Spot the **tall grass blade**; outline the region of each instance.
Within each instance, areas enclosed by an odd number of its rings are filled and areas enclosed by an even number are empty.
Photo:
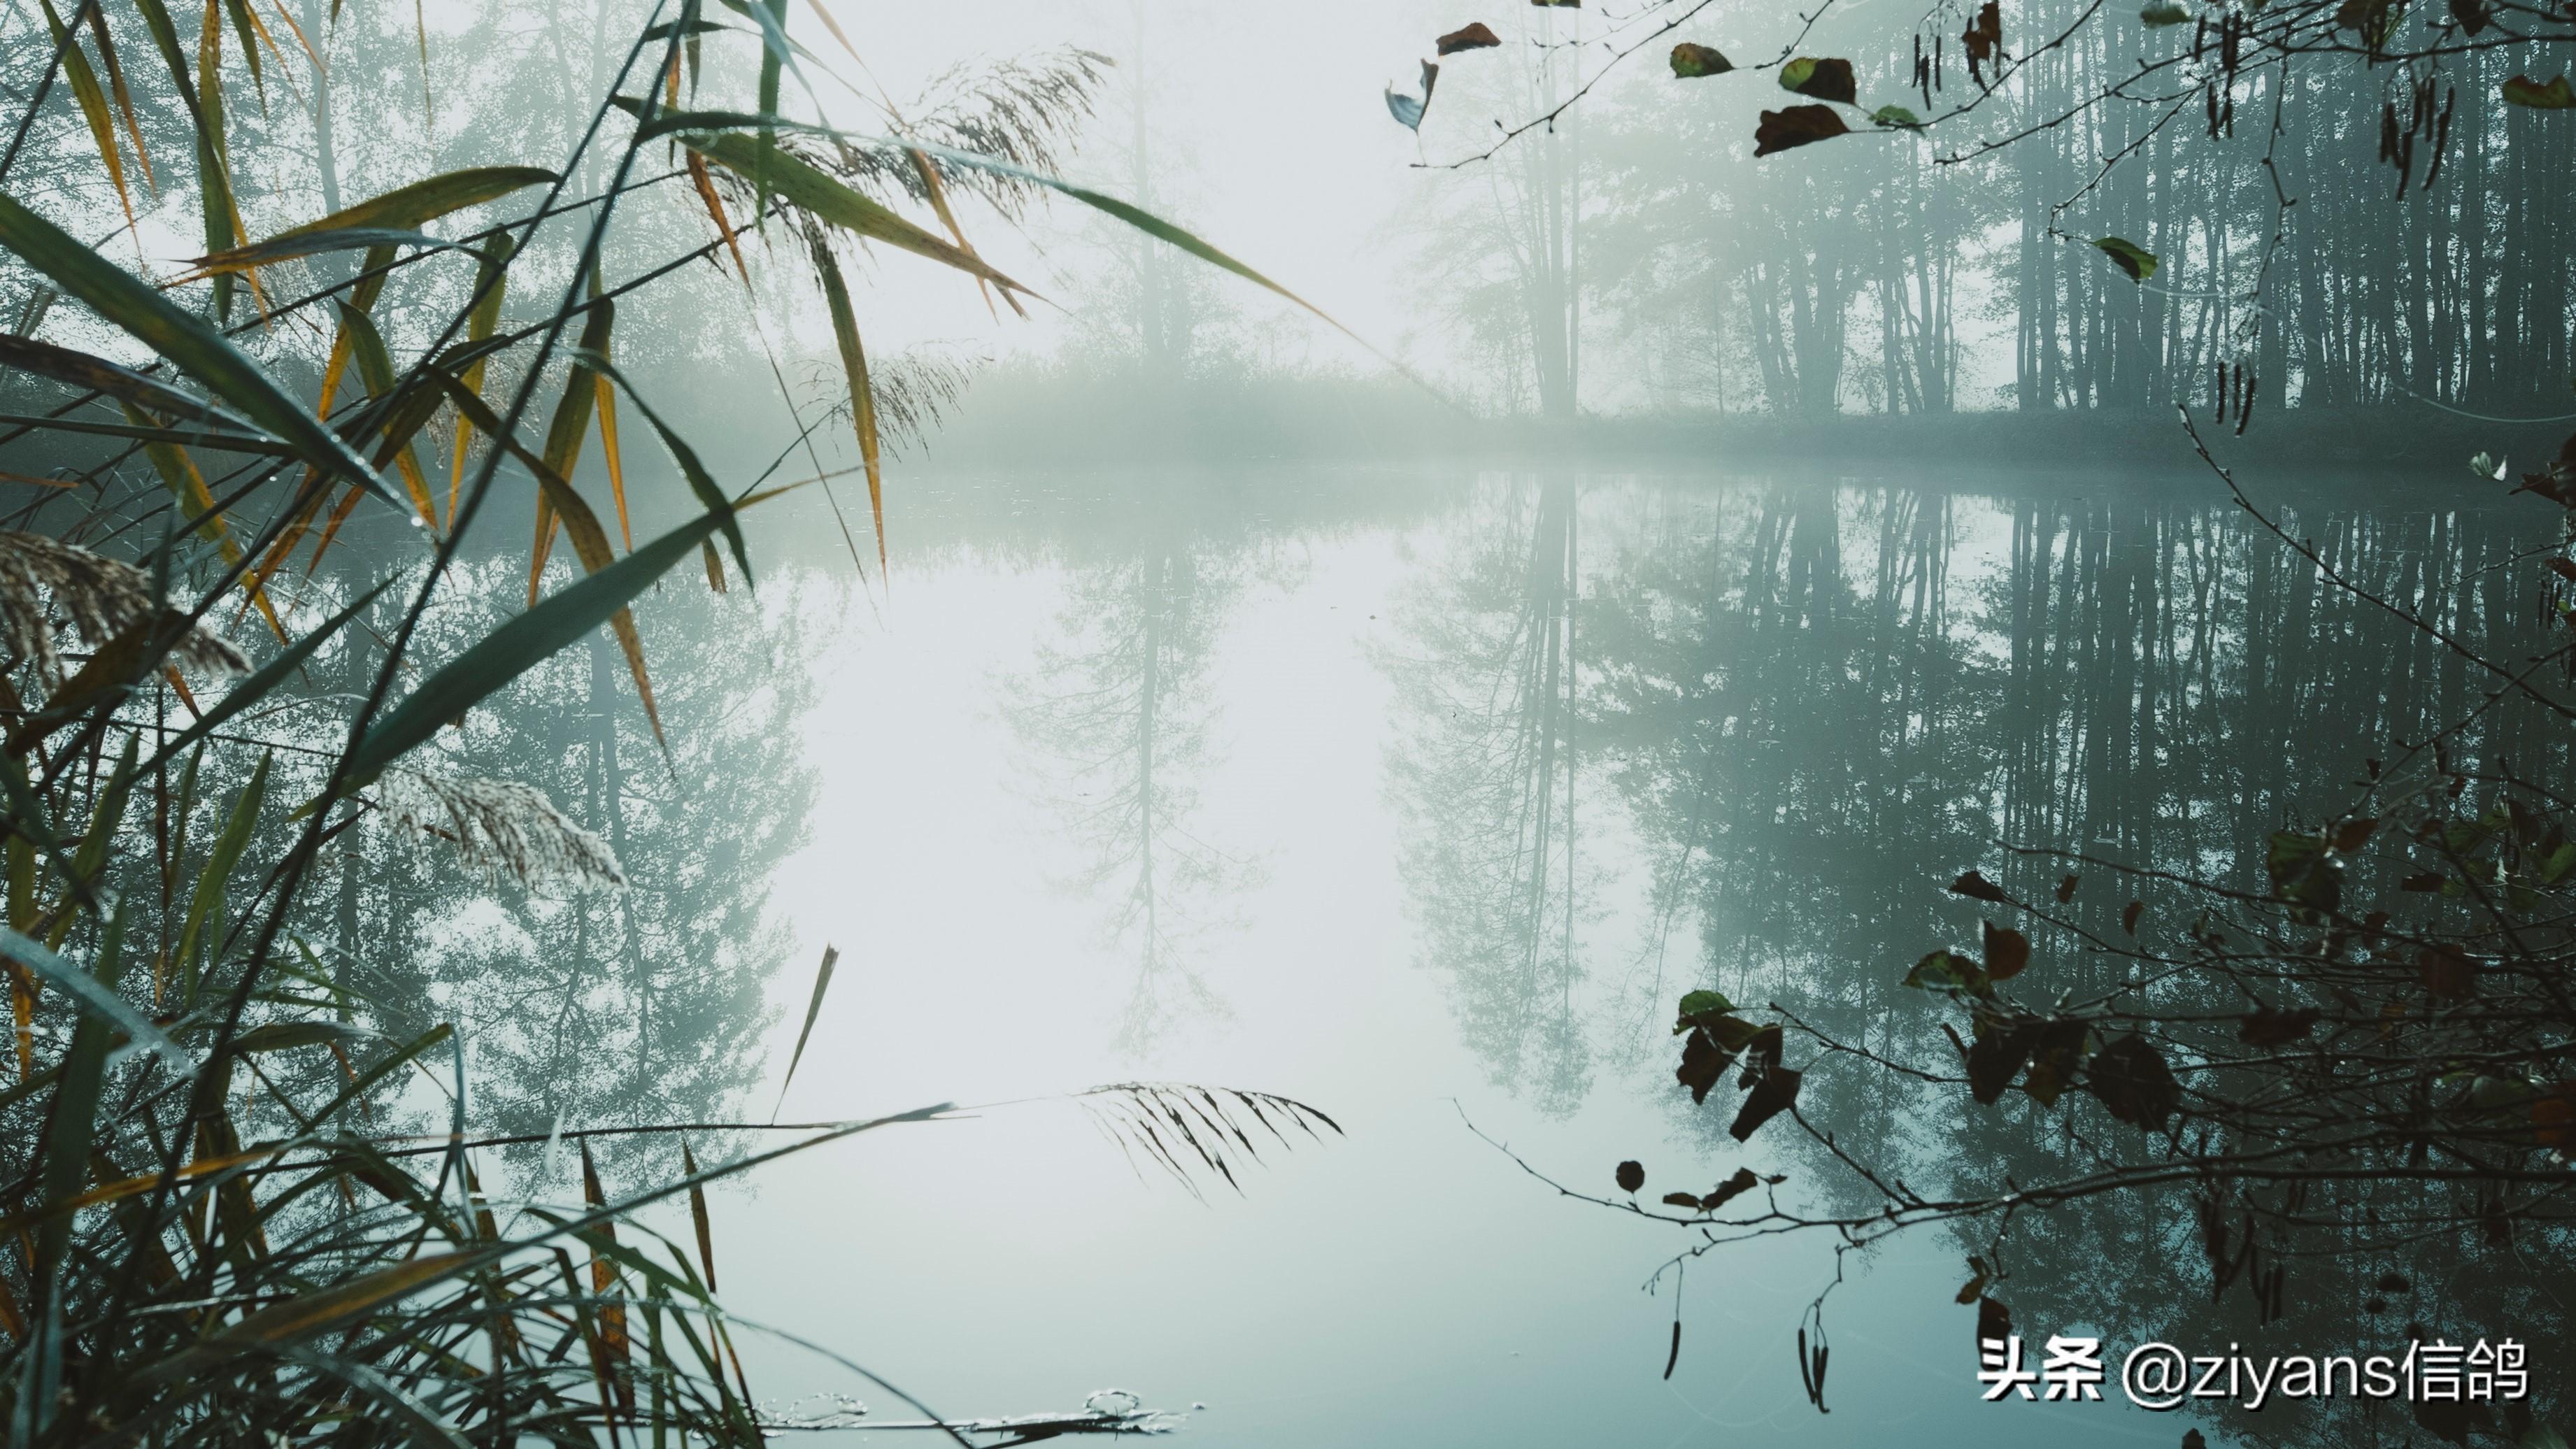
[[[736,265],[738,274],[747,287],[749,283],[747,267],[736,231],[729,220],[704,157],[695,151],[688,151],[686,157],[686,163],[694,188],[730,252]]]
[[[633,544],[617,425],[614,388],[606,377],[594,377],[597,412],[603,447],[603,454],[616,511],[620,523],[622,544],[631,552]]]
[[[6,366],[107,395],[162,416],[204,422],[247,433],[257,433],[255,425],[236,414],[159,381],[86,352],[0,332],[0,366]]]
[[[227,520],[186,448],[172,441],[146,439],[145,454],[186,519],[194,525],[199,536],[215,543],[221,556],[228,565],[237,563],[243,555]],[[282,643],[287,638],[283,624],[257,577],[245,574],[242,588]],[[132,404],[121,404],[128,418],[140,429],[145,421]]]
[[[501,625],[433,674],[363,736],[348,757],[344,790],[367,783],[394,761],[433,736],[439,728],[538,663],[599,627],[700,543],[730,522],[734,512],[778,495],[774,491],[702,516],[648,543],[606,569],[582,579]]]
[[[220,942],[219,920],[233,873],[248,846],[264,801],[272,756],[265,754],[239,796],[198,877],[174,954],[185,988],[185,999],[193,1000],[203,974],[198,963],[201,946],[211,937]]]
[[[685,145],[748,179],[756,173],[767,178],[768,190],[824,222],[985,279],[1007,289],[1028,290],[977,257],[923,229],[805,161],[753,137],[731,133],[707,135],[676,127]]]
[[[689,1198],[692,1221],[702,1269],[708,1290],[711,1294],[717,1290],[716,1272],[713,1266],[711,1221],[703,1185],[698,1180],[699,1170],[685,1138],[682,1144],[684,1176],[690,1179]]]
[[[211,327],[189,315],[4,193],[0,193],[0,242],[71,295],[205,385],[270,434],[294,446],[305,460],[390,502],[395,502],[362,459],[317,419],[289,398],[260,368]]]
[[[108,1022],[140,1049],[151,1051],[182,1072],[194,1071],[195,1059],[152,1022],[91,973],[79,969],[39,943],[13,931],[0,928],[0,956],[63,990],[85,1012]]]
[[[823,1004],[836,967],[838,956],[837,948],[828,944],[818,968],[811,997],[787,1072],[782,1082],[778,1106],[783,1106],[783,1102]],[[773,1121],[778,1110],[773,1108]]]
[[[39,0],[47,26],[62,56],[63,72],[100,153],[102,163],[124,211],[129,231],[136,225],[134,209],[124,176],[106,95],[81,46],[64,25],[50,0]]]
[[[218,5],[205,4],[198,46],[196,137],[200,190],[200,204],[206,251],[211,253],[248,242],[247,234],[241,227],[232,184],[221,65],[222,29]],[[219,321],[229,321],[234,293],[230,276],[221,274],[214,279],[215,312]],[[250,274],[251,284],[256,287],[256,272]]]
[[[881,576],[887,564],[879,435],[874,395],[848,289],[837,262],[827,245],[818,244],[813,251],[852,400],[853,420],[871,502],[872,520],[879,548]]]
[[[748,585],[753,581],[738,520],[733,517],[734,509],[690,445],[664,421],[636,389],[631,380],[603,355],[589,352],[583,359],[586,364],[617,382],[635,404],[672,455],[693,493],[711,513],[722,515],[721,528]]]
[[[561,178],[553,171],[533,166],[497,166],[459,169],[401,187],[272,236],[263,245],[339,230],[378,228],[413,229],[459,210],[494,200],[527,187],[552,185]]]
[[[146,187],[157,192],[157,183],[138,119],[133,99],[115,48],[105,6],[101,5],[91,10],[92,32],[99,49],[101,62],[106,72],[110,91],[115,100]]]
[[[244,272],[276,262],[355,249],[409,245],[428,250],[445,249],[452,245],[438,237],[415,230],[396,227],[357,227],[324,229],[280,236],[190,260],[191,271],[171,285],[222,272]]]
[[[543,456],[547,469],[568,482],[576,470],[597,397],[596,373],[587,360],[604,356],[613,335],[615,312],[612,301],[595,298],[585,314],[580,343],[549,425]],[[557,523],[551,495],[541,495],[538,504],[529,578],[529,600],[533,607]],[[597,283],[594,275],[592,283],[595,296]]]
[[[359,375],[370,399],[380,399],[394,392],[399,383],[390,352],[368,313],[340,304],[340,320],[359,370]],[[438,513],[409,434],[416,429],[402,426],[410,420],[398,414],[387,418],[381,430],[384,454],[389,454],[409,493],[415,514],[423,525],[434,530],[438,523]],[[419,409],[414,414],[425,425],[430,409]]]
[[[496,233],[484,243],[475,283],[476,302],[468,318],[467,345],[472,346],[486,342],[494,332],[507,290],[507,269],[513,245],[508,235]],[[460,416],[455,435],[446,510],[452,521],[459,501],[474,426]],[[488,357],[478,354],[465,368],[459,378],[466,392],[480,398]]]

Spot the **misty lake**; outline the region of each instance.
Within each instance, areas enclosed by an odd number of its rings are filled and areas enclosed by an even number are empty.
[[[1739,1144],[1674,1081],[1673,1000],[1702,985],[1854,1032],[1929,1032],[1929,1010],[1898,981],[1925,950],[1970,939],[1977,917],[1940,886],[1967,866],[2054,881],[2053,862],[2005,860],[1997,839],[2159,864],[2260,872],[2241,845],[2357,775],[2366,744],[2449,716],[2470,685],[2421,638],[2290,567],[2209,478],[1861,477],[1259,468],[1105,478],[929,477],[905,495],[890,589],[854,597],[823,529],[776,540],[805,574],[765,588],[772,612],[813,614],[816,694],[794,736],[746,746],[700,781],[713,812],[811,764],[810,836],[772,882],[795,943],[770,988],[767,1107],[827,943],[841,961],[781,1120],[855,1117],[947,1101],[1002,1104],[966,1124],[898,1129],[780,1163],[714,1204],[719,1270],[735,1312],[860,1363],[946,1416],[1062,1410],[1115,1386],[1212,1444],[2062,1444],[2073,1431],[2169,1446],[2186,1426],[2118,1405],[1980,1403],[1964,1259],[1984,1241],[1934,1226],[1849,1257],[1821,1313],[1835,1350],[1823,1417],[1801,1389],[1792,1337],[1837,1270],[1830,1238],[1800,1233],[1717,1250],[1642,1289],[1694,1233],[1559,1196],[1477,1131],[1576,1191],[1619,1200],[1614,1165],[1642,1160],[1646,1202],[1753,1165],[1790,1201],[1832,1202],[1836,1170],[1786,1131]],[[2450,510],[2331,479],[2283,496],[2291,527],[2487,644],[2532,624],[2492,565],[2532,539],[2529,515]],[[2024,1330],[2195,1342],[2238,1332],[2122,1213],[2016,1227]],[[1052,1093],[1141,1078],[1255,1087],[1314,1104],[1345,1128],[1189,1192]],[[1805,1107],[1938,1171],[1964,1104],[1923,1111],[1819,1062]],[[878,1418],[912,1415],[826,1358],[766,1341],[753,1377],[790,1412],[853,1391]],[[1684,1326],[1676,1370],[1662,1380],[1678,1288]]]

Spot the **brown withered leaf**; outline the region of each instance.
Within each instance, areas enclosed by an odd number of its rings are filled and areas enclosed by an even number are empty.
[[[2576,1144],[2576,1084],[2562,1084],[2533,1100],[2527,1112],[2537,1141],[2542,1146],[2564,1151]]]
[[[1948,887],[1949,892],[1992,903],[2008,903],[2009,899],[2001,889],[1986,878],[1979,871],[1972,869],[1957,877]]]
[[[2080,882],[2080,875],[2071,873],[2064,876],[2054,892],[2056,900],[2061,904],[2070,903],[2077,890]]]
[[[1694,1210],[1699,1209],[1700,1201],[1698,1197],[1686,1192],[1673,1192],[1665,1195],[1662,1199],[1664,1205]]]
[[[2445,878],[2437,872],[2424,872],[2406,876],[2400,883],[2400,890],[2420,893],[2441,891]]]
[[[1783,66],[1778,80],[1782,88],[1820,100],[1851,104],[1856,103],[1856,81],[1851,63],[1847,59],[1831,58],[1797,57]]]
[[[1728,1131],[1737,1141],[1746,1141],[1762,1124],[1793,1105],[1802,1079],[1802,1073],[1779,1067],[1764,1069]]]
[[[2100,1099],[2116,1119],[2149,1130],[2161,1130],[2180,1103],[2180,1086],[2161,1056],[2144,1037],[2132,1034],[2112,1043],[2096,1054],[2087,1068],[2084,1086]]]
[[[1992,59],[2000,47],[2001,29],[1999,0],[1987,0],[1961,36],[1971,60],[1981,62]]]
[[[2124,910],[2122,916],[2122,926],[2125,933],[2133,936],[2136,934],[2138,922],[2143,912],[2143,901],[2132,900]]]
[[[1686,1039],[1682,1059],[1676,1071],[1677,1080],[1690,1089],[1694,1104],[1704,1103],[1709,1092],[1733,1063],[1733,1054],[1721,1047],[1705,1028],[1694,1028]]]
[[[1985,961],[1989,978],[1995,981],[2007,980],[2021,972],[2028,964],[2031,954],[2031,943],[2025,934],[2015,929],[1999,927],[1983,922]]]
[[[1439,37],[1436,44],[1438,55],[1445,56],[1464,50],[1497,47],[1502,41],[1491,28],[1482,22],[1472,22],[1462,28]]]
[[[2081,1017],[2054,1018],[2043,1025],[2030,1053],[2031,1066],[2023,1081],[2024,1090],[2044,1107],[2053,1106],[2065,1089],[2072,1084],[2082,1063],[2091,1028]]]
[[[2347,822],[2337,827],[2333,835],[2332,843],[2335,850],[2344,854],[2350,854],[2359,850],[2369,839],[2380,823],[2376,818],[2364,818]]]
[[[1966,1067],[1973,1099],[1983,1106],[1997,1102],[2038,1043],[2045,1023],[2032,1019],[1992,1020],[1983,1026],[1966,1054]]]
[[[1756,130],[1756,158],[1846,135],[1850,129],[1830,106],[1802,105],[1775,111],[1763,111]]]
[[[1972,1255],[1967,1260],[1972,1276],[1955,1295],[1954,1301],[1963,1306],[1977,1302],[1983,1295],[1985,1288],[1992,1279],[1989,1270],[1981,1257]]]
[[[1754,1033],[1744,1048],[1744,1060],[1748,1073],[1780,1067],[1785,1043],[1784,1029],[1775,1023],[1762,1027]]]
[[[1757,1185],[1759,1178],[1749,1168],[1740,1168],[1707,1195],[1698,1200],[1700,1210],[1712,1212],[1737,1196]]]
[[[1644,1186],[1645,1173],[1641,1163],[1629,1159],[1618,1164],[1615,1175],[1618,1186],[1623,1192],[1634,1194]]]

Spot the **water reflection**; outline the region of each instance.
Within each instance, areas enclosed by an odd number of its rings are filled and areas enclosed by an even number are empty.
[[[1199,783],[1217,749],[1218,714],[1210,678],[1227,618],[1248,583],[1264,571],[1257,541],[1203,531],[1181,512],[1154,510],[1133,517],[1131,528],[1068,561],[1064,599],[1030,669],[1002,684],[1002,711],[1026,754],[1023,764],[1081,865],[1064,884],[1096,900],[1104,944],[1134,961],[1132,981],[1114,1036],[1121,1054],[1144,1055],[1177,1026],[1226,1011],[1203,969],[1213,940],[1243,925],[1233,900],[1261,880],[1262,866],[1248,846],[1217,844],[1200,815]]]
[[[781,744],[813,704],[812,662],[830,639],[842,590],[774,584],[762,597],[667,588],[640,615],[667,747],[657,741],[614,644],[604,636],[552,658],[440,736],[423,768],[530,784],[615,849],[631,885],[624,891],[539,896],[463,867],[439,842],[388,827],[353,830],[339,838],[340,891],[324,942],[344,983],[377,1003],[398,1035],[452,1021],[471,1050],[472,1115],[479,1130],[500,1135],[726,1117],[769,1068],[761,1038],[774,1015],[765,993],[792,944],[768,887],[776,866],[807,839],[815,767]],[[425,626],[433,644],[497,622],[524,588],[524,575],[500,565],[469,568]],[[602,1170],[616,1175],[635,1154],[670,1155],[669,1145],[601,1140]]]
[[[2370,601],[2330,586],[2242,515],[2195,500],[1989,500],[1913,488],[1741,487],[1699,495],[1555,483],[1494,489],[1427,590],[1422,656],[1395,663],[1410,728],[1438,744],[1391,767],[1390,786],[1419,823],[1406,863],[1428,963],[1450,978],[1466,1038],[1495,1076],[1560,1112],[1583,1087],[1565,1063],[1658,1037],[1678,991],[1702,985],[1787,1009],[1833,1038],[1913,1062],[1948,1061],[1934,1010],[1893,983],[1924,950],[1974,939],[1974,914],[1940,883],[1976,863],[2033,899],[2058,882],[2062,861],[1997,855],[1996,842],[2060,849],[2262,889],[2264,836],[2333,807],[2376,757],[2428,739],[2485,698],[2458,655]],[[2013,1275],[1995,1288],[2040,1336],[2079,1327],[2123,1344],[2175,1336],[2404,1353],[2407,1335],[2562,1342],[2564,1272],[2536,1273],[2499,1212],[2481,1243],[2426,1235],[2364,1183],[2281,1189],[2285,1215],[2372,1225],[2352,1256],[2327,1266],[2246,1252],[2246,1224],[2177,1196],[2111,1200],[1945,1229],[1957,1248]],[[2154,1152],[2147,1142],[2105,1143],[2017,1098],[1992,1112],[1851,1061],[1824,1059],[1800,1105],[1850,1152],[1923,1193],[2048,1182]],[[2529,658],[2549,611],[2508,564],[2546,536],[2547,521],[2518,514],[2309,507],[2285,522],[2368,594],[2421,611],[2465,647],[2498,659]],[[1553,791],[1570,803],[1579,777],[1609,783],[1648,884],[1635,963],[1605,940],[1590,959],[1614,980],[1580,999],[1585,877],[1568,870],[1553,901],[1540,884]],[[2507,700],[2449,738],[2450,748],[2537,772],[2564,768],[2568,744],[2539,711]],[[1876,1209],[1876,1193],[1809,1143],[1755,1142],[1750,1161],[1793,1171],[1802,1202],[1838,1214]],[[1718,1111],[1691,1109],[1651,1049],[1638,1088],[1668,1102],[1710,1162],[1747,1161]],[[2352,1404],[2303,1416],[2296,1443],[2354,1442],[2365,1414]],[[2114,932],[2128,893],[2104,878],[2073,907],[2097,931]],[[2123,962],[2051,958],[2065,991],[2105,990]],[[1680,966],[1664,949],[1686,922],[1697,959]]]
[[[1576,658],[1575,583],[1579,538],[1574,484],[1560,478],[1535,485],[1516,484],[1478,498],[1447,527],[1445,566],[1401,599],[1404,644],[1387,655],[1402,723],[1388,756],[1391,794],[1403,819],[1401,861],[1427,960],[1447,977],[1461,1034],[1499,1082],[1517,1083],[1553,1111],[1569,1110],[1590,1087],[1593,1050],[1577,999],[1582,885],[1576,806],[1582,767],[1575,728],[1582,679]]]
[[[1711,984],[1894,1054],[1938,1061],[1937,1015],[1894,984],[1928,947],[1972,939],[1974,916],[1940,886],[1970,863],[2044,891],[2054,867],[1998,860],[1998,837],[2249,876],[2262,832],[2331,798],[2376,749],[2477,703],[2481,685],[2381,611],[2321,587],[2212,495],[2160,482],[2027,490],[1558,475],[1442,480],[1191,479],[962,486],[939,498],[940,552],[902,585],[881,637],[863,614],[822,749],[829,808],[793,909],[889,965],[836,999],[797,1091],[843,1110],[1098,1080],[1147,1047],[1174,1074],[1282,1085],[1351,1117],[1354,1136],[1211,1211],[1163,1203],[1081,1143],[1048,1145],[1049,1232],[1026,1231],[1024,1167],[925,1139],[894,1161],[813,1165],[765,1205],[750,1247],[781,1312],[833,1342],[971,1367],[979,1401],[999,1374],[1041,1403],[1147,1365],[1171,1370],[1156,1398],[1217,1404],[1190,1432],[1214,1442],[1675,1442],[1748,1428],[1783,1443],[2063,1443],[2069,1418],[1994,1414],[1975,1400],[1969,1310],[1950,1302],[1973,1251],[2011,1273],[1997,1289],[2027,1328],[2333,1348],[2508,1323],[2528,1342],[2563,1342],[2547,1277],[2477,1244],[2409,1245],[2393,1226],[2360,1279],[2292,1265],[2284,1321],[2259,1331],[2241,1285],[2213,1308],[2191,1201],[2101,1204],[1905,1238],[1835,1293],[1835,1414],[1814,1416],[1787,1360],[1799,1311],[1834,1274],[1814,1239],[1695,1266],[1677,1401],[1661,1385],[1670,1300],[1628,1296],[1673,1235],[1556,1201],[1459,1128],[1449,1097],[1533,1160],[1600,1184],[1623,1155],[1652,1158],[1659,1193],[1756,1165],[1829,1208],[1846,1180],[1769,1137],[1739,1148],[1671,1082],[1669,1009],[1680,990]],[[2327,497],[2302,501],[2292,527],[2482,648],[2512,656],[2536,614],[2501,564],[2538,519]],[[1800,1105],[1924,1192],[1971,1173],[2044,1181],[2104,1145],[1862,1071],[1820,1068]],[[2503,709],[2466,737],[2540,764],[2555,740]],[[856,1224],[908,1251],[845,1266],[802,1245]],[[2287,1414],[2256,1427],[2285,1442],[2368,1442]],[[2169,1445],[2184,1427],[2103,1410],[2109,1422]],[[959,1283],[1016,1285],[1007,1321]],[[2076,908],[2117,918],[2125,894],[2086,890]],[[992,764],[1014,754],[1023,789],[995,788]],[[1080,901],[1046,899],[1049,875],[1082,887]],[[887,1310],[852,1327],[848,1301]]]
[[[2428,737],[2478,701],[2460,658],[2377,606],[2327,586],[2251,522],[2209,497],[1995,500],[1936,489],[1751,483],[1696,491],[1499,479],[1443,524],[1435,563],[1406,595],[1405,644],[1384,656],[1401,711],[1388,788],[1409,822],[1403,868],[1422,923],[1423,960],[1451,980],[1463,1031],[1495,1075],[1562,1107],[1581,1097],[1592,1057],[1619,1049],[1688,985],[1865,1013],[1887,1004],[1885,965],[1912,961],[1963,919],[1937,884],[2009,840],[2259,885],[2264,834],[2323,805],[2373,757]],[[2463,645],[2506,659],[2527,653],[2542,611],[2502,565],[2534,541],[2524,514],[2311,507],[2286,519],[2367,591],[2436,616]],[[2527,710],[2501,707],[2459,740],[2537,766],[2568,749]],[[1633,890],[1646,892],[1642,948],[1580,930]],[[2034,894],[2055,883],[2054,865],[2033,859],[2007,867]],[[1696,966],[1673,961],[1672,931],[1695,934]],[[1601,841],[1578,848],[1576,803]],[[1634,866],[1628,883],[1584,860]]]

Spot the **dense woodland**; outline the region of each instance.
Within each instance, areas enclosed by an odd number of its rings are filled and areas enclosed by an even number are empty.
[[[2045,0],[2011,10],[2001,49],[2020,60],[2003,85],[1970,74],[1959,31],[1970,12],[1938,6],[1911,32],[1827,6],[1796,50],[1850,59],[1864,108],[1901,101],[1939,124],[1842,138],[1789,159],[1751,155],[1748,104],[1714,93],[1727,79],[1674,79],[1643,21],[1546,9],[1509,15],[1498,51],[1451,56],[1424,133],[1429,176],[1417,253],[1445,306],[1480,345],[1475,394],[1498,405],[1564,418],[1578,409],[1932,413],[1998,409],[2139,409],[2214,402],[2218,367],[2249,369],[2258,406],[2366,407],[2417,400],[2507,415],[2567,411],[2576,199],[2558,180],[2576,166],[2564,115],[2504,100],[2507,79],[2556,75],[2554,41],[2460,47],[2433,65],[2344,43],[2279,64],[2223,64],[2214,18],[2150,27],[2127,9]],[[1713,41],[1745,63],[1787,38],[1724,6],[1656,7],[1645,15],[1682,22],[1667,40]],[[1488,158],[1488,115],[1516,122],[1552,112],[1589,80],[1597,93]],[[2125,237],[2163,262],[2142,285],[2119,272],[2091,242]],[[2564,33],[2544,9],[2516,17],[2524,35]],[[2396,52],[2449,16],[2408,15]],[[2151,64],[2153,83],[2100,99]]]

